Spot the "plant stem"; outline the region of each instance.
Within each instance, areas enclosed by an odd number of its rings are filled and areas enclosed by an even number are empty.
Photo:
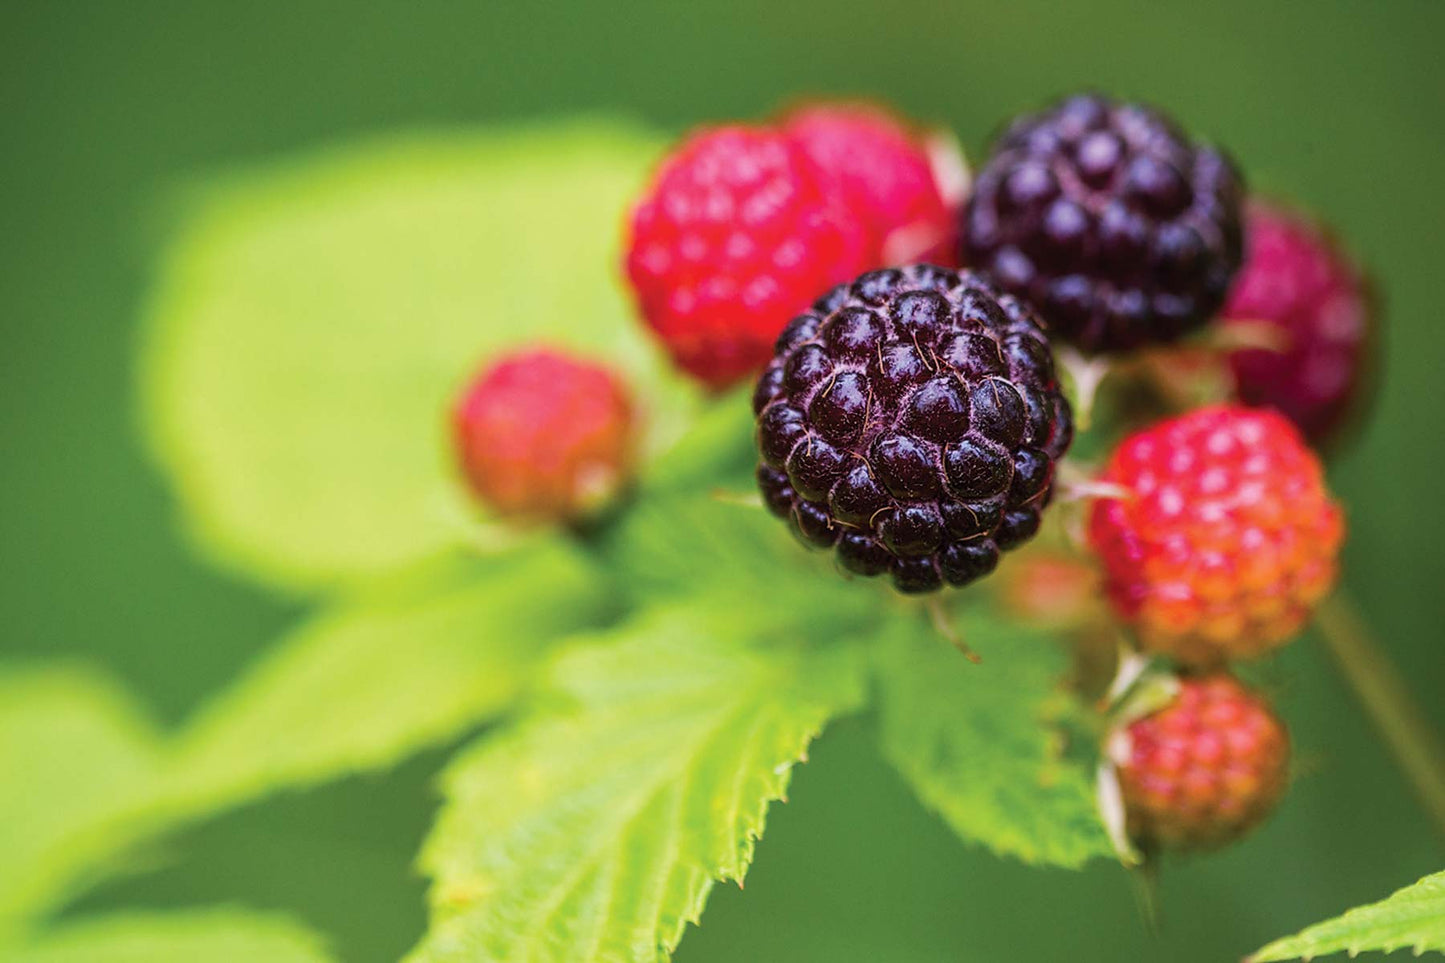
[[[969,647],[955,626],[944,604],[936,594],[925,597],[924,605],[934,629],[972,663],[979,664],[983,661],[980,656]]]
[[[1337,667],[1399,765],[1440,834],[1445,838],[1445,746],[1420,708],[1388,654],[1373,637],[1365,621],[1339,591],[1319,606],[1315,622]]]

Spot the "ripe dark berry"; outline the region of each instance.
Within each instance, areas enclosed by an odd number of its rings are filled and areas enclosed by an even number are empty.
[[[1108,594],[1118,617],[1135,628],[1140,646],[1190,665],[1209,665],[1258,654],[1290,640],[1333,585],[1344,528],[1342,513],[1325,486],[1320,464],[1291,423],[1273,411],[1226,406],[1198,410],[1133,435],[1118,446],[1101,478],[1131,491],[1131,496],[1099,499],[1094,505],[1088,539],[1104,566]]]
[[[1000,553],[1031,538],[1050,495],[1054,464],[1071,441],[1071,413],[1058,385],[1047,340],[1034,316],[1010,296],[1001,296],[970,273],[919,265],[871,272],[826,294],[810,312],[795,318],[781,334],[774,359],[759,380],[754,398],[759,452],[758,482],[768,509],[788,521],[806,545],[834,548],[841,568],[866,577],[888,572],[901,592],[923,592],[973,581],[994,570]]]
[[[1269,349],[1237,350],[1229,356],[1239,398],[1249,405],[1273,407],[1287,416],[1316,444],[1327,441],[1342,426],[1357,396],[1367,358],[1372,323],[1371,306],[1360,271],[1317,226],[1298,214],[1273,206],[1251,203],[1247,218],[1247,258],[1223,312],[1225,324],[1274,324],[1282,343]]]
[[[1169,705],[1114,732],[1106,748],[1119,776],[1129,835],[1145,848],[1195,849],[1217,846],[1235,840],[1259,824],[1273,810],[1287,787],[1290,750],[1287,730],[1264,701],[1228,674],[1181,678],[1178,694]]]
[[[786,321],[821,291],[873,265],[868,231],[843,207],[831,184],[791,138],[771,129],[731,126],[697,132],[666,159],[633,214],[626,266],[641,312],[679,366],[709,386],[723,388],[753,373],[767,361],[778,333]]]
[[[453,430],[459,462],[473,495],[499,515],[526,521],[562,521],[582,518],[606,504],[631,473],[634,444],[633,408],[624,385],[605,367],[549,349],[534,349],[511,354],[492,363],[467,386],[453,412]]]
[[[916,261],[951,262],[955,255],[957,200],[951,196],[954,184],[967,178],[964,170],[938,170],[947,158],[931,153],[924,138],[883,108],[860,104],[814,104],[790,113],[780,122],[783,132],[793,139],[816,165],[822,175],[830,179],[845,208],[867,228],[878,265]]]
[[[1090,95],[1075,96],[1040,114],[1020,118],[1004,134],[977,178],[962,218],[962,261],[1006,291],[1032,304],[1055,334],[1088,351],[1116,351],[1173,339],[1205,323],[1222,305],[1241,258],[1241,185],[1231,163],[1219,152],[1193,144],[1166,118],[1146,108]]]

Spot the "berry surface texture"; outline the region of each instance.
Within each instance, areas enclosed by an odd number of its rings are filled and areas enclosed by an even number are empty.
[[[1342,511],[1325,487],[1320,463],[1290,422],[1276,413],[1229,406],[1198,409],[1131,436],[1118,448],[1101,477],[1131,494],[1100,499],[1094,504],[1088,535],[1105,571],[1107,591],[1117,615],[1134,628],[1140,647],[1190,665],[1204,665],[1253,656],[1284,643],[1302,628],[1314,607],[1333,586],[1344,529]]]
[[[864,577],[888,573],[900,592],[914,593],[967,584],[993,571],[1001,553],[1032,538],[1051,492],[1054,467],[1072,438],[1071,412],[1058,383],[1045,333],[1030,311],[968,273],[919,265],[873,272],[834,289],[787,326],[755,391],[760,488],[769,510],[786,520],[807,545],[834,549],[841,569]]]
[[[629,475],[633,456],[633,404],[624,386],[607,368],[548,349],[530,349],[498,359],[468,385],[453,411],[453,432],[460,467],[475,498],[501,516],[540,521],[574,520],[589,515],[607,502]]]
[[[1238,838],[1259,824],[1272,811],[1287,787],[1290,749],[1286,728],[1264,701],[1228,674],[1182,678],[1176,699],[1166,707],[1132,723],[1116,733],[1108,747],[1120,780],[1130,837],[1145,848],[1195,849],[1217,847]]]
[[[876,264],[883,265],[923,261],[949,265],[955,257],[956,210],[935,168],[940,162],[930,155],[926,138],[917,134],[884,108],[870,105],[824,104],[801,108],[784,118],[783,129],[803,150],[823,178],[831,179],[833,188],[851,215],[861,220],[869,234]]]
[[[1020,118],[1007,129],[979,173],[962,217],[962,260],[1003,289],[1035,305],[1058,336],[1089,352],[1119,351],[1172,340],[1205,324],[1222,305],[1242,257],[1241,181],[1233,165],[1221,152],[1194,144],[1165,116],[1149,108],[1082,94],[1040,114]]]
[[[848,212],[831,183],[793,139],[774,129],[735,125],[705,130],[694,135],[665,160],[632,216],[626,267],[641,315],[679,367],[712,388],[725,388],[751,375],[767,361],[780,328],[821,292],[872,266],[869,230]]]
[[[1269,347],[1234,351],[1228,356],[1239,398],[1248,405],[1273,407],[1288,416],[1313,443],[1326,443],[1336,435],[1356,402],[1367,362],[1373,311],[1361,272],[1320,228],[1302,216],[1273,205],[1252,203],[1247,220],[1248,256],[1223,312],[1224,324],[1266,323],[1274,327],[1281,343]]]

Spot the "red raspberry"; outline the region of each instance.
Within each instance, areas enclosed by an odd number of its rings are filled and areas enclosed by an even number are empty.
[[[960,198],[952,196],[967,176],[957,159],[952,169],[942,170],[946,157],[932,157],[926,140],[882,108],[862,104],[822,104],[804,107],[783,119],[783,131],[800,145],[825,178],[829,176],[849,213],[865,222],[878,265],[895,265],[923,261],[951,267],[955,262],[956,205]]]
[[[1274,407],[1291,419],[1312,442],[1327,440],[1342,423],[1357,393],[1367,355],[1367,344],[1371,330],[1371,304],[1360,272],[1318,227],[1298,214],[1280,208],[1252,203],[1247,215],[1247,256],[1243,271],[1235,283],[1223,313],[1226,322],[1269,322],[1278,326],[1283,337],[1283,350],[1240,350],[1229,355],[1240,398],[1249,405]]]
[[[699,131],[664,161],[649,190],[633,213],[626,265],[644,319],[654,329],[678,365],[711,387],[725,388],[762,367],[771,356],[773,343],[788,320],[823,292],[870,266],[867,231],[841,207],[829,184],[791,139],[773,130],[741,125]]]
[[[630,472],[633,447],[633,408],[626,389],[608,368],[549,349],[532,349],[505,356],[480,373],[466,388],[453,411],[453,428],[460,464],[474,494],[500,515],[534,521],[574,520],[588,515],[610,499]]]
[[[1146,849],[1160,846],[1181,849],[1213,847],[1235,840],[1259,824],[1275,807],[1288,785],[1289,739],[1284,725],[1261,698],[1228,674],[1181,678],[1179,694],[1169,705],[1116,731],[1109,741],[1107,753],[1117,768],[1130,837]]]
[[[1324,485],[1320,464],[1291,423],[1272,411],[1222,405],[1198,410],[1130,436],[1117,449],[1101,478],[1133,491],[1133,497],[1099,499],[1093,510],[1088,538],[1104,565],[1107,591],[1118,616],[1135,627],[1141,647],[1195,666],[1256,655],[1289,639],[1303,626],[1312,608],[1332,587],[1344,527],[1341,512]]]

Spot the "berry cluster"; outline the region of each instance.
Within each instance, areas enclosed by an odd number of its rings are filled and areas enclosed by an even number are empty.
[[[834,549],[843,569],[866,577],[889,572],[898,590],[913,593],[969,583],[993,570],[1000,554],[1033,536],[1050,493],[1054,462],[1064,453],[1072,436],[1071,413],[1058,385],[1048,345],[1037,319],[1013,299],[999,294],[973,276],[927,265],[873,272],[830,292],[782,331],[774,359],[758,382],[753,405],[758,415],[759,484],[769,509],[787,519],[805,544]]]
[[[1087,535],[1104,571],[1106,591],[1117,618],[1134,628],[1137,644],[1147,652],[1168,656],[1184,667],[1179,697],[1161,711],[1137,720],[1123,720],[1112,751],[1133,838],[1144,846],[1201,847],[1236,838],[1271,811],[1286,785],[1287,737],[1261,697],[1250,693],[1221,666],[1228,660],[1256,656],[1293,638],[1333,584],[1343,529],[1342,513],[1324,486],[1320,464],[1291,423],[1275,412],[1220,405],[1197,410],[1131,435],[1115,452],[1101,477],[1127,493],[1095,502]]]
[[[976,582],[1039,531],[1074,427],[1056,369],[1053,342],[1063,338],[1096,357],[1147,347],[1151,364],[1181,353],[1158,348],[1212,322],[1244,344],[1246,329],[1271,328],[1275,339],[1230,353],[1236,397],[1176,416],[1150,408],[1149,423],[1124,437],[1099,475],[1074,490],[1096,495],[1085,526],[1088,553],[1030,569],[1003,596],[1016,612],[1045,607],[1060,628],[1103,622],[1128,628],[1142,653],[1173,662],[1172,699],[1160,707],[1127,684],[1104,749],[1116,772],[1128,833],[1144,848],[1212,846],[1240,836],[1272,809],[1287,784],[1288,737],[1264,700],[1229,674],[1228,663],[1277,648],[1302,629],[1335,580],[1344,519],[1302,434],[1320,440],[1338,427],[1356,393],[1371,321],[1360,273],[1309,221],[1255,202],[1243,231],[1241,180],[1223,153],[1197,145],[1157,111],[1085,94],[1015,122],[999,140],[968,197],[956,197],[963,165],[946,172],[931,142],[881,109],[810,106],[763,125],[728,125],[695,132],[662,162],[631,216],[625,265],[641,316],[684,371],[716,390],[758,373],[753,399],[762,501],[806,546],[830,550],[846,575],[887,576],[900,593],[925,593]],[[476,496],[506,516],[576,521],[627,480],[633,408],[608,371],[547,351],[504,359],[469,387],[454,416],[461,467]],[[954,251],[971,269],[954,270]]]
[[[625,263],[641,314],[679,366],[710,387],[723,389],[762,368],[783,325],[824,291],[863,272],[950,246],[954,215],[923,142],[904,125],[878,109],[858,107],[810,107],[768,126],[735,125],[699,130],[665,160],[633,213]]]

